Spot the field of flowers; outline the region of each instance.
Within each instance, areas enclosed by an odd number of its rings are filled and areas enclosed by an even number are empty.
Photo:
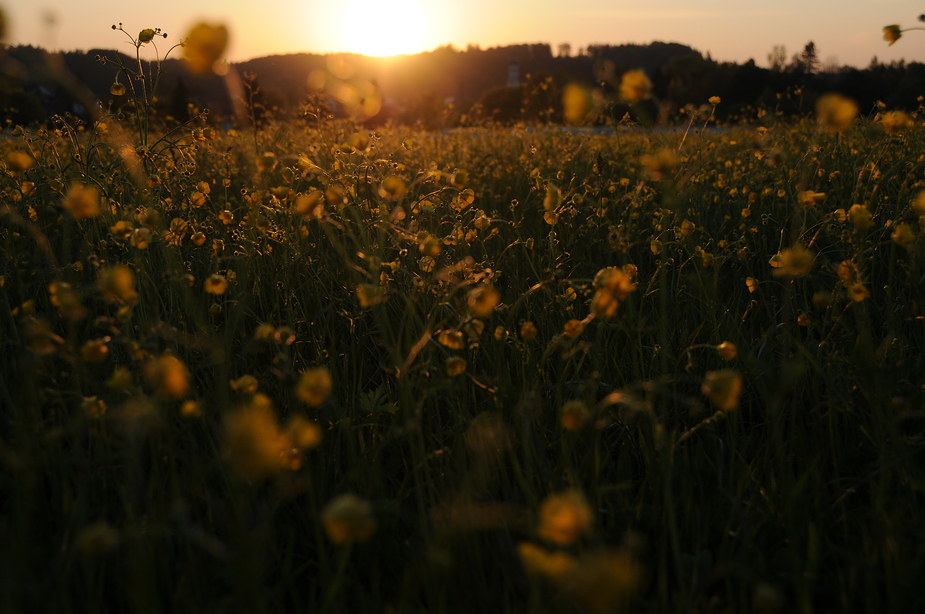
[[[918,584],[925,569],[925,411],[925,131],[919,117],[877,108],[858,119],[849,100],[822,98],[816,116],[785,122],[763,109],[738,125],[711,129],[709,102],[687,131],[652,131],[631,127],[604,134],[556,128],[487,126],[436,133],[327,121],[285,121],[255,129],[220,130],[201,118],[166,133],[117,113],[87,124],[66,117],[45,128],[5,127],[0,138],[0,612],[190,612],[737,612],[914,611],[925,606]]]

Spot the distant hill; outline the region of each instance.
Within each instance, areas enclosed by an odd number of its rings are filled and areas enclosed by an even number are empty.
[[[775,116],[811,112],[817,94],[835,90],[855,99],[865,113],[879,100],[891,108],[917,110],[919,93],[925,90],[925,65],[914,63],[878,64],[875,59],[867,69],[831,68],[824,73],[805,60],[806,50],[787,65],[770,71],[751,61],[741,64],[717,62],[684,44],[655,42],[648,44],[592,45],[577,54],[554,55],[547,43],[459,49],[447,46],[418,54],[384,58],[347,54],[292,54],[261,57],[231,65],[231,69],[250,90],[256,121],[275,111],[280,116],[310,107],[318,113],[348,114],[351,104],[360,104],[365,113],[357,116],[372,123],[391,120],[434,127],[463,121],[467,114],[499,120],[562,121],[562,88],[575,81],[601,90],[611,98],[625,70],[643,68],[652,80],[654,97],[641,116],[665,120],[687,105],[699,106],[715,95],[723,100],[715,112],[718,118],[755,118],[758,106],[773,110]],[[114,99],[109,90],[117,76],[116,59],[130,66],[135,60],[116,51],[100,50],[48,54],[38,47],[0,47],[0,119],[20,123],[39,122],[52,115],[67,113],[87,116],[87,107],[123,104],[127,98]],[[184,120],[190,108],[209,108],[213,118],[231,117],[234,99],[243,100],[242,90],[231,88],[221,76],[193,76],[179,59],[163,62],[157,105],[164,115]],[[619,120],[629,109],[616,103],[609,115]],[[814,44],[808,43],[806,49],[816,53]],[[125,75],[119,75],[120,83],[128,84]]]

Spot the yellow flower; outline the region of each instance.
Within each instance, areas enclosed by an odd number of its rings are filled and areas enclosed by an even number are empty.
[[[880,122],[885,131],[890,134],[899,134],[913,126],[912,120],[906,114],[901,111],[891,111],[883,114]]]
[[[525,341],[531,341],[535,339],[538,335],[538,330],[534,323],[528,321],[523,323],[520,329],[520,334],[521,338]]]
[[[710,400],[712,404],[722,411],[730,411],[736,408],[743,388],[742,378],[738,371],[731,369],[723,369],[723,370],[707,372],[702,387],[702,391]]]
[[[721,98],[717,96],[713,96],[708,99],[709,104],[713,106],[718,106],[721,102]]]
[[[855,204],[848,210],[848,218],[855,227],[860,230],[866,230],[874,226],[875,224],[872,219],[872,215],[866,205]]]
[[[916,237],[910,225],[906,223],[900,223],[895,225],[893,232],[891,234],[891,239],[896,243],[903,246],[907,245],[913,242]]]
[[[589,534],[593,527],[593,517],[591,508],[583,494],[578,489],[572,489],[548,496],[540,506],[537,531],[538,535],[543,539],[562,546],[567,546],[575,543],[583,535]]]
[[[321,514],[321,520],[325,533],[332,542],[338,545],[342,545],[369,540],[375,532],[377,524],[372,507],[369,503],[350,493],[337,496],[327,504]]]
[[[570,431],[579,431],[583,429],[591,419],[591,413],[585,403],[579,400],[571,400],[564,404],[560,410],[560,422],[563,428]]]
[[[732,342],[725,341],[720,344],[716,349],[719,355],[723,360],[730,361],[734,359],[737,355],[737,348]]]
[[[444,330],[439,333],[437,337],[438,342],[446,347],[456,350],[464,349],[464,339],[462,333],[458,331]]]
[[[583,330],[585,324],[581,321],[576,319],[572,319],[565,323],[563,330],[563,334],[571,338],[575,338],[579,336]]]
[[[621,99],[634,103],[648,97],[652,88],[652,83],[643,70],[629,70],[623,74],[620,85],[619,91]]]
[[[216,25],[205,23],[199,23],[191,29],[184,43],[184,58],[189,68],[192,72],[200,74],[214,72],[216,63],[220,60],[228,45],[229,35],[227,28],[220,24]]]
[[[189,379],[190,375],[185,365],[177,358],[166,353],[146,367],[146,376],[149,382],[153,386],[158,397],[163,400],[168,401],[181,399],[187,395],[189,390]]]
[[[449,377],[455,377],[464,373],[467,368],[467,361],[459,356],[454,356],[446,358],[445,367],[446,372]]]
[[[209,294],[220,295],[227,291],[228,283],[224,276],[218,274],[214,274],[209,276],[204,283],[204,291]]]
[[[15,172],[22,172],[29,169],[33,164],[34,160],[29,154],[19,151],[13,151],[7,154],[6,161],[9,168]]]
[[[120,303],[135,304],[138,300],[138,294],[135,288],[135,277],[132,269],[125,265],[119,264],[114,267],[101,270],[99,276],[99,286],[105,300],[110,303]]]
[[[786,249],[779,253],[779,260],[777,265],[771,273],[776,277],[799,277],[809,273],[812,268],[815,257],[813,253],[807,250],[802,245],[798,244],[792,248]]]
[[[469,309],[475,317],[482,318],[486,318],[490,316],[500,301],[500,294],[491,284],[483,284],[471,290],[467,298],[467,304]]]
[[[857,115],[858,108],[855,102],[838,94],[828,94],[819,98],[816,105],[816,109],[817,119],[820,125],[830,132],[837,132],[846,129],[853,121]]]
[[[891,45],[901,38],[901,28],[897,25],[889,25],[883,28],[883,39]]]
[[[226,415],[224,421],[225,456],[240,476],[247,480],[259,479],[278,472],[282,467],[288,441],[281,431],[270,399],[261,393],[257,393],[244,405]]]
[[[306,370],[302,374],[296,389],[297,396],[304,402],[313,407],[317,407],[321,405],[326,401],[332,390],[332,381],[330,373],[326,367],[317,367]]]
[[[94,187],[89,187],[75,182],[71,187],[63,203],[64,208],[70,212],[76,220],[82,220],[98,216],[100,212],[99,203],[99,191]]]

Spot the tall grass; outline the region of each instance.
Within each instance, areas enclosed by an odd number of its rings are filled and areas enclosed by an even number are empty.
[[[772,121],[686,134],[622,130],[609,136],[550,129],[483,127],[436,134],[338,123],[273,123],[252,136],[193,123],[149,149],[126,151],[133,134],[61,117],[53,128],[8,132],[3,141],[0,283],[3,359],[0,369],[0,611],[398,611],[910,612],[923,606],[922,454],[923,316],[923,130],[917,118],[886,130],[879,113],[839,133],[826,132],[810,119],[791,125]],[[617,302],[615,313],[597,309],[605,299]]]

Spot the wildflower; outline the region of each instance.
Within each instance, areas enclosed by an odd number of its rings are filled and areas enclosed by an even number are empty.
[[[242,394],[243,395],[252,396],[258,392],[259,382],[256,377],[246,374],[235,380],[230,380],[230,385],[233,390]]]
[[[138,294],[135,288],[135,277],[132,269],[125,265],[121,264],[111,268],[105,268],[100,271],[98,284],[105,300],[110,303],[120,303],[135,304],[138,300]]]
[[[652,83],[643,70],[629,70],[623,74],[620,85],[619,90],[621,98],[632,103],[638,102],[648,97],[652,88]]]
[[[752,277],[748,277],[746,280],[746,284],[750,293],[754,293],[758,287],[758,283],[756,279]]]
[[[287,442],[281,431],[270,399],[261,393],[257,393],[244,405],[226,415],[224,421],[225,456],[231,463],[238,474],[247,480],[259,479],[277,472],[283,465],[282,458],[286,448]]]
[[[99,419],[103,417],[107,411],[107,407],[104,401],[95,396],[87,398],[84,398],[81,404],[81,408],[87,417],[93,419]]]
[[[333,385],[329,370],[325,367],[316,367],[306,370],[302,374],[296,388],[296,395],[304,402],[310,406],[317,407],[321,405],[326,401],[332,390]]]
[[[455,377],[464,373],[467,368],[467,361],[461,357],[455,356],[451,356],[446,359],[445,364],[445,371],[449,377]]]
[[[156,34],[155,30],[150,28],[146,28],[141,31],[138,35],[138,42],[142,44],[146,44],[152,42]]]
[[[804,314],[800,314],[797,318],[797,322],[799,326],[804,327],[808,327],[811,323],[811,319],[808,315]]]
[[[285,434],[290,445],[299,450],[307,450],[318,446],[322,439],[322,433],[321,428],[316,422],[308,420],[301,416],[295,416],[289,422],[286,427]]]
[[[180,415],[186,418],[196,418],[201,417],[202,413],[200,403],[192,400],[187,400],[180,406]]]
[[[857,302],[862,302],[871,296],[869,290],[860,283],[855,283],[847,288],[847,292],[852,301]]]
[[[120,83],[116,82],[111,85],[110,90],[110,94],[114,96],[121,96],[125,95],[126,91],[126,86]]]
[[[24,152],[18,151],[12,151],[7,154],[6,160],[8,168],[15,172],[22,172],[28,170],[33,165],[34,161],[30,155]]]
[[[87,363],[101,363],[105,361],[109,354],[109,348],[107,344],[110,340],[110,337],[88,340],[81,348],[81,359]]]
[[[732,342],[725,341],[716,347],[717,352],[722,359],[726,361],[730,361],[734,359],[737,355],[737,348]]]
[[[538,330],[534,323],[528,321],[523,323],[520,329],[520,334],[521,338],[525,341],[533,341],[538,335]]]
[[[591,310],[595,317],[612,318],[615,314],[620,302],[626,299],[637,287],[632,280],[632,276],[623,269],[615,267],[607,267],[599,271],[594,278],[594,285],[597,290],[591,304]]]
[[[899,134],[912,127],[912,120],[906,114],[901,111],[892,111],[883,114],[880,121],[881,125],[887,133],[894,135]]]
[[[742,391],[743,384],[741,375],[736,370],[730,369],[707,372],[702,387],[702,391],[710,400],[712,404],[722,411],[730,411],[736,408]]]
[[[155,361],[149,364],[146,369],[146,376],[149,382],[153,386],[158,397],[162,400],[169,401],[181,399],[187,395],[189,390],[189,373],[185,365],[177,358],[169,354],[164,354]]]
[[[228,29],[222,24],[215,25],[206,23],[199,23],[191,29],[184,43],[184,58],[189,68],[192,72],[200,74],[214,72],[217,63],[221,58],[227,48],[229,37]]]
[[[464,341],[462,333],[455,331],[441,331],[437,337],[438,342],[451,349],[458,350],[462,349],[464,346]]]
[[[549,184],[546,189],[546,194],[544,198],[543,204],[545,211],[554,211],[559,205],[561,201],[561,193],[559,188]]]
[[[321,520],[325,533],[332,542],[338,545],[343,545],[368,541],[375,532],[377,525],[372,507],[369,503],[350,493],[337,496],[326,505],[321,514]]]
[[[571,400],[564,404],[560,410],[560,423],[565,430],[574,431],[579,431],[583,429],[591,419],[591,413],[585,403],[579,400]]]
[[[819,124],[825,129],[830,132],[837,132],[842,131],[849,127],[856,117],[858,112],[858,108],[855,102],[838,94],[827,94],[819,98],[816,105],[816,113]]]
[[[537,534],[543,539],[561,546],[568,546],[576,543],[581,536],[590,533],[593,527],[593,516],[590,506],[582,493],[576,489],[572,489],[548,496],[541,505],[539,511]]]
[[[583,124],[593,106],[593,101],[590,89],[580,84],[572,83],[564,88],[562,96],[562,103],[563,115],[566,121],[571,124]]]
[[[584,322],[576,319],[572,319],[565,323],[563,330],[564,335],[571,338],[575,338],[579,336],[583,330],[584,326]]]
[[[798,192],[797,197],[798,202],[802,207],[807,208],[812,207],[825,201],[826,197],[826,193],[818,193],[811,190],[807,190]]]
[[[721,102],[721,98],[717,96],[713,96],[708,99],[709,104],[713,106],[718,106]]]
[[[133,231],[130,238],[130,244],[134,247],[141,250],[147,249],[153,240],[154,236],[153,232],[148,228],[144,227],[142,228],[138,228]]]
[[[911,226],[907,223],[899,223],[894,226],[894,230],[891,234],[891,239],[900,246],[905,246],[911,243],[915,240],[916,236],[913,231]]]
[[[872,219],[872,215],[866,205],[855,204],[848,210],[848,219],[858,230],[866,230],[874,226],[875,224]]]
[[[467,305],[470,312],[477,318],[486,318],[490,316],[499,303],[500,299],[500,294],[491,284],[483,284],[471,290],[468,295],[467,300]]]
[[[206,293],[214,295],[222,295],[227,290],[228,282],[224,276],[217,274],[212,274],[204,282],[203,286]]]
[[[777,255],[779,259],[776,266],[772,272],[775,277],[799,277],[808,273],[812,269],[813,263],[815,257],[813,253],[807,250],[802,245],[798,244],[791,248],[785,249]]]
[[[902,34],[900,33],[902,32],[899,26],[894,24],[895,25],[889,25],[883,28],[883,39],[888,42],[890,46],[900,39]]]
[[[404,181],[400,178],[391,174],[390,176],[385,177],[380,185],[379,192],[380,196],[392,201],[399,201],[406,191],[406,186]]]
[[[98,216],[100,212],[99,201],[99,191],[94,187],[89,187],[75,182],[71,187],[63,203],[63,207],[77,220],[82,220]]]

